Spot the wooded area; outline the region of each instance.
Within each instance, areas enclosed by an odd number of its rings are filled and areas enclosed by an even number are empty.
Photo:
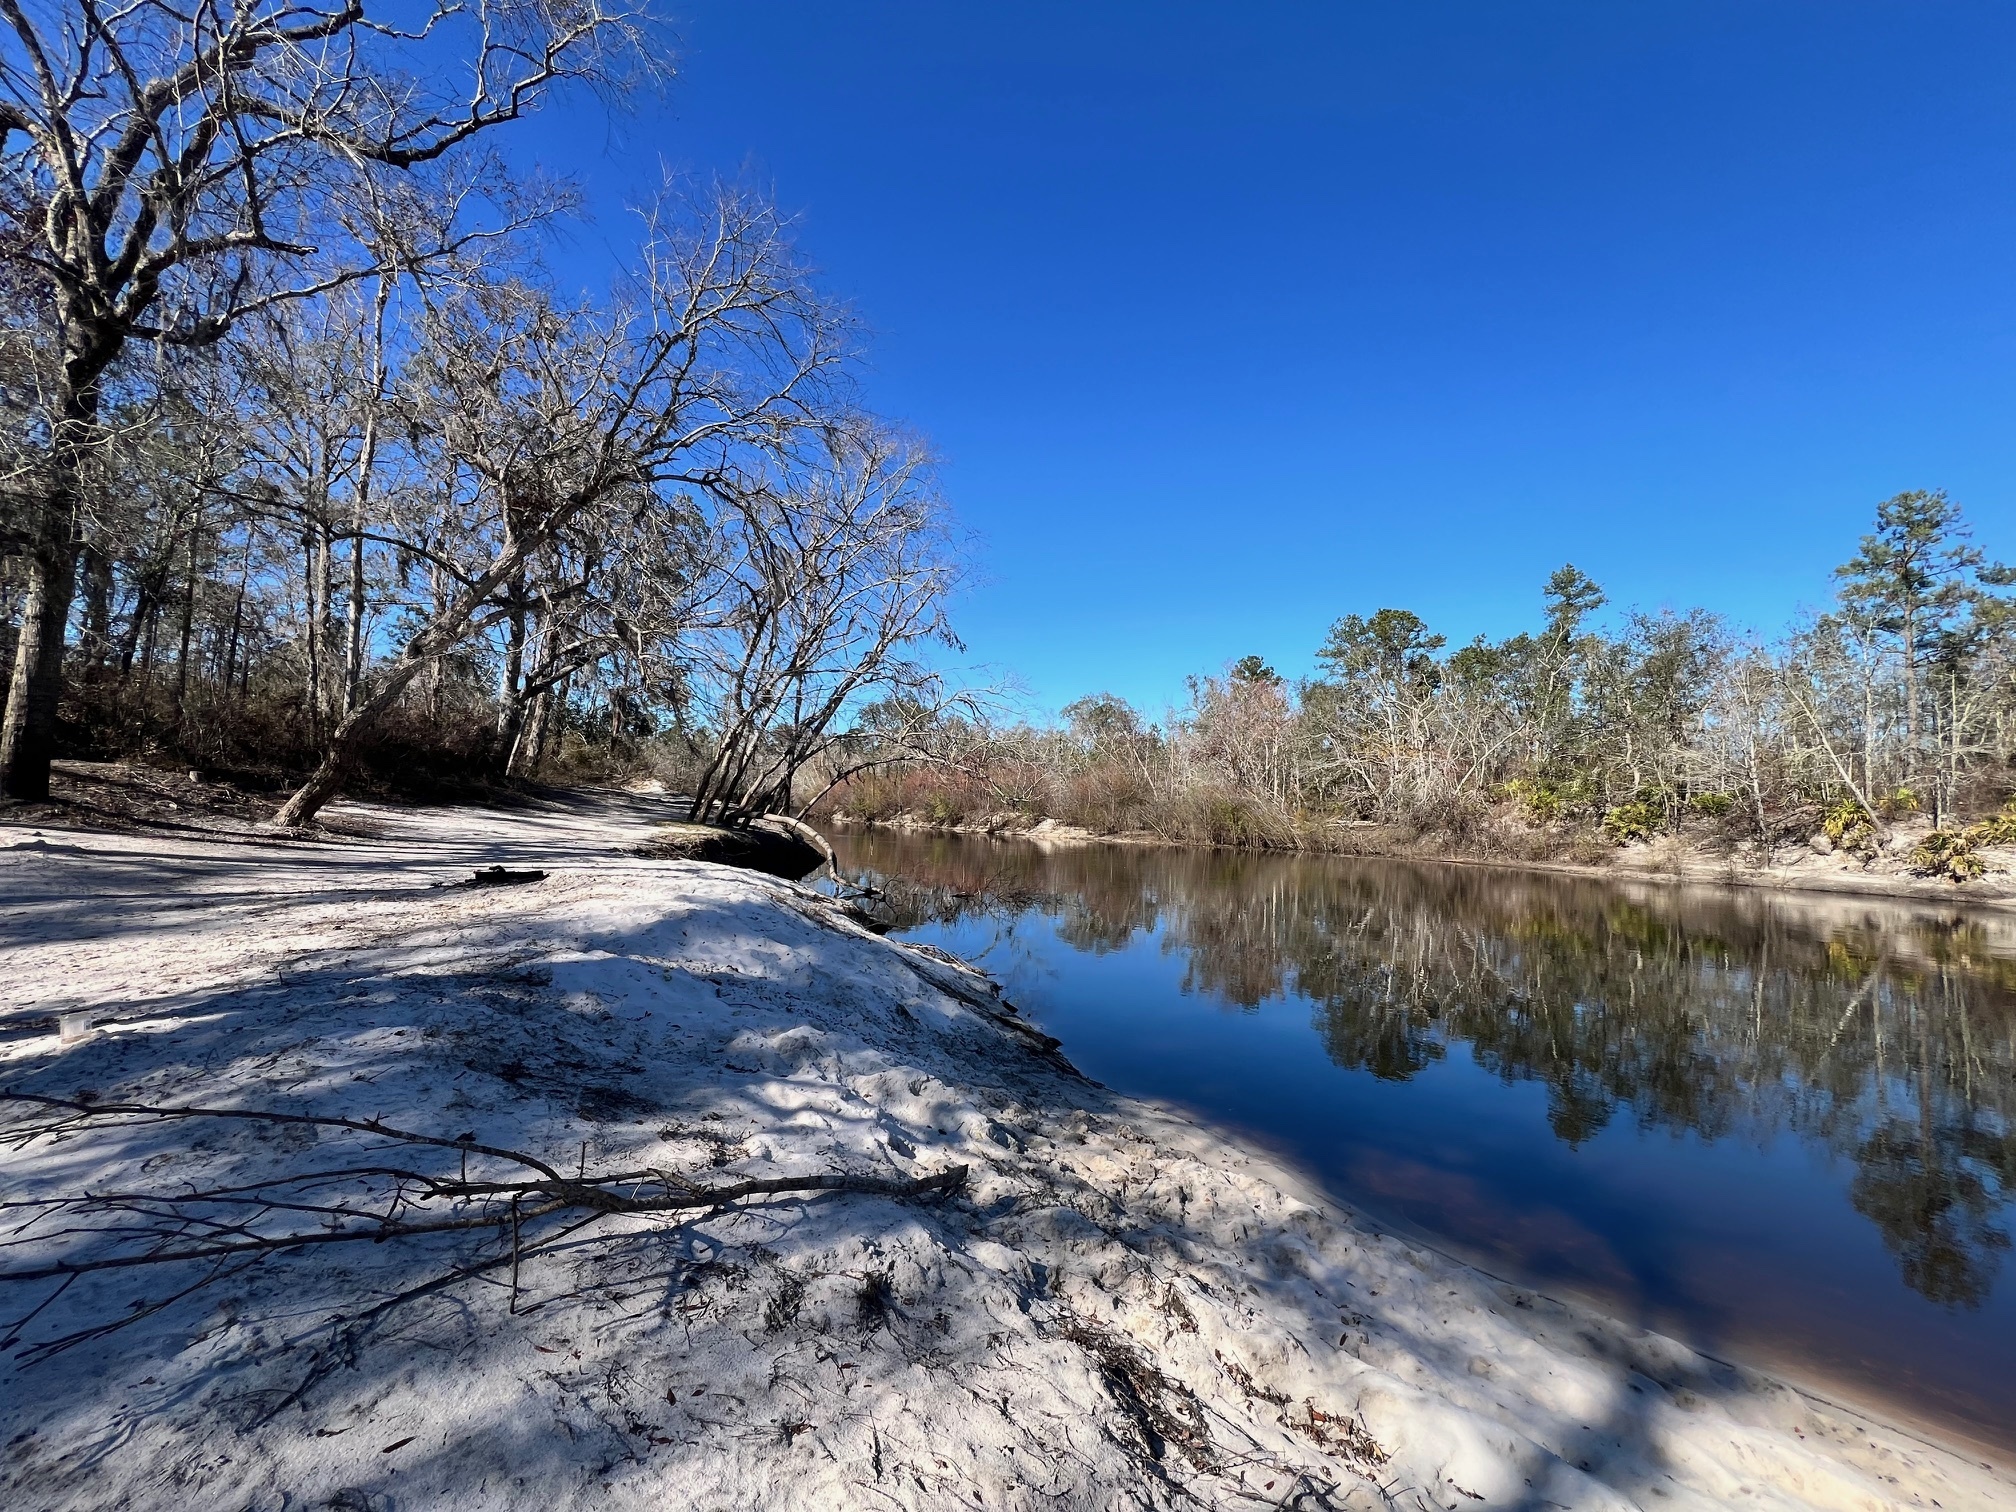
[[[404,784],[652,769],[696,798],[696,817],[730,820],[821,803],[858,816],[1024,814],[1223,843],[1322,846],[1364,822],[1464,838],[1510,813],[1537,831],[1629,841],[1691,825],[1763,841],[1818,833],[1847,848],[1876,844],[1899,814],[1931,817],[1930,868],[1965,876],[1991,831],[1958,827],[2006,796],[2012,735],[2011,573],[1985,559],[1944,493],[1898,494],[1838,576],[1834,608],[1767,644],[1702,611],[1634,613],[1599,627],[1603,590],[1571,566],[1548,580],[1539,630],[1458,647],[1402,608],[1340,618],[1317,654],[1321,675],[1292,685],[1254,656],[1192,682],[1189,706],[1158,721],[1106,694],[1079,700],[1053,728],[1002,720],[931,667],[960,565],[925,447],[867,410],[856,388],[859,326],[813,279],[771,204],[737,187],[672,183],[640,213],[626,268],[604,294],[570,292],[542,262],[548,231],[576,209],[570,187],[515,171],[492,142],[556,88],[636,88],[662,66],[647,17],[601,4],[441,3],[417,26],[392,31],[351,3],[193,12],[5,0],[0,62],[0,392],[8,416],[0,468],[0,791],[44,798],[52,756],[134,756],[305,779],[278,817],[304,823],[362,766]]]
[[[854,382],[861,333],[846,308],[818,288],[771,204],[737,187],[672,183],[640,213],[629,262],[606,295],[573,293],[541,262],[548,230],[576,208],[570,187],[517,171],[491,142],[554,89],[641,87],[662,65],[648,17],[599,3],[443,2],[390,28],[353,3],[178,10],[6,1],[0,49],[0,393],[7,417],[0,471],[0,643],[7,679],[0,789],[17,800],[46,797],[52,756],[139,755],[306,778],[278,817],[305,823],[361,764],[407,785],[634,761],[646,735],[696,793],[699,816],[735,820],[781,805],[847,713],[879,697],[935,709],[943,693],[914,650],[948,634],[943,607],[957,570],[926,450],[864,408]]]
[[[1339,619],[1316,654],[1320,675],[1292,684],[1255,656],[1191,681],[1189,703],[1157,722],[1110,694],[1079,699],[1054,727],[952,723],[937,727],[928,759],[863,774],[831,802],[838,811],[869,820],[906,813],[944,824],[1006,813],[1043,814],[1103,832],[1143,829],[1186,840],[1291,848],[1352,845],[1352,826],[1373,822],[1469,844],[1518,828],[1539,844],[1628,842],[1685,829],[1726,841],[1825,840],[1845,849],[1874,847],[1903,818],[1932,831],[1917,842],[1920,869],[1961,877],[1977,874],[1976,847],[2016,839],[2016,821],[1994,811],[2014,786],[2016,659],[2009,572],[1976,548],[1958,505],[1940,492],[1911,491],[1885,501],[1858,552],[1836,572],[1834,606],[1768,643],[1705,611],[1628,612],[1610,628],[1594,623],[1606,596],[1586,574],[1565,565],[1544,585],[1542,627],[1495,642],[1480,637],[1455,649],[1413,613],[1395,607]]]

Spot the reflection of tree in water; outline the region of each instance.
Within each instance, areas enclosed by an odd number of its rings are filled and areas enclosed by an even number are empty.
[[[1054,920],[1059,937],[1076,949],[1097,955],[1124,948],[1138,934],[1155,930],[1161,909],[1156,891],[1112,846],[1072,855],[1078,864],[1062,875],[1046,863],[1053,859],[1032,846],[996,844],[937,835],[897,836],[873,832],[841,840],[842,853],[850,858],[854,887],[872,887],[876,902],[897,930],[925,924],[955,925],[972,919],[1033,912]]]
[[[1920,1123],[1892,1117],[1876,1128],[1855,1152],[1859,1170],[1850,1190],[1855,1208],[1875,1223],[1889,1248],[1899,1256],[1906,1283],[1932,1300],[1952,1306],[1977,1306],[1986,1298],[2000,1254],[2011,1245],[2008,1234],[1991,1221],[2002,1197],[1985,1173],[1999,1170],[2004,1183],[2010,1169],[2007,1149],[1965,1148],[1986,1143],[1952,1127],[1927,1129]]]
[[[1908,1285],[1946,1306],[1975,1306],[1986,1296],[2010,1240],[1998,1220],[2016,1179],[2016,959],[1992,951],[1979,926],[1880,903],[1804,903],[1757,894],[1624,887],[1509,871],[1101,846],[1043,854],[1032,847],[874,835],[848,838],[845,849],[879,876],[907,878],[903,923],[1039,911],[1074,948],[1107,952],[1160,929],[1160,947],[1184,957],[1184,989],[1241,1009],[1292,996],[1308,1001],[1328,1055],[1340,1066],[1404,1081],[1466,1044],[1474,1063],[1505,1080],[1543,1083],[1554,1133],[1572,1144],[1592,1137],[1621,1114],[1647,1128],[1764,1141],[1785,1130],[1822,1143],[1857,1166],[1850,1197],[1896,1255]]]

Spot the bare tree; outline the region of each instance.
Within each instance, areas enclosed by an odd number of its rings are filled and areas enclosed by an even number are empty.
[[[323,762],[276,816],[282,825],[302,825],[337,793],[370,727],[423,668],[471,635],[519,611],[507,591],[542,550],[592,509],[644,520],[695,491],[734,499],[776,457],[828,423],[852,331],[846,316],[815,294],[774,210],[760,198],[724,189],[683,214],[670,198],[654,213],[637,276],[606,314],[584,304],[565,308],[525,283],[472,284],[434,310],[414,381],[413,426],[428,433],[442,479],[442,507],[453,517],[405,548],[428,556],[454,579],[455,590],[382,669],[373,687],[333,730]]]
[[[416,241],[380,234],[405,190],[394,181],[440,163],[480,134],[523,115],[553,82],[604,73],[637,37],[634,19],[595,0],[434,0],[392,22],[368,13],[364,0],[269,0],[182,9],[154,0],[107,8],[92,0],[0,0],[0,255],[47,303],[55,352],[40,401],[31,475],[21,480],[28,589],[0,741],[0,790],[19,799],[45,797],[76,564],[76,525],[85,460],[102,440],[101,405],[107,373],[134,342],[210,345],[253,310],[394,270],[413,270],[485,233],[458,214],[445,217],[446,235]],[[438,178],[432,186],[456,204],[470,189]]]
[[[365,552],[372,534],[372,499],[387,458],[379,441],[388,410],[384,301],[389,281],[379,280],[374,290],[343,289],[285,307],[286,315],[247,323],[228,344],[232,376],[239,384],[244,437],[239,488],[242,505],[291,539],[299,555],[304,590],[299,641],[305,676],[304,712],[311,741],[318,738],[330,719],[355,702],[348,691],[362,675]],[[343,653],[339,659],[336,607],[338,556],[347,546],[350,567]]]
[[[955,645],[944,614],[957,574],[926,460],[914,446],[867,422],[830,430],[823,453],[803,477],[738,491],[721,521],[723,573],[688,659],[693,696],[714,746],[693,793],[693,817],[738,820],[789,807],[797,773],[841,738],[835,723],[850,709],[888,700],[943,706],[942,681],[913,654],[927,642]]]

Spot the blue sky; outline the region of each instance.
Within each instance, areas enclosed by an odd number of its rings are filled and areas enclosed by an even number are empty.
[[[1253,651],[1299,674],[1334,617],[1388,605],[1412,608],[1454,641],[1530,626],[1546,573],[1572,559],[1624,606],[1704,605],[1768,631],[1819,601],[1881,498],[1907,487],[1949,488],[1991,554],[2016,555],[2016,7],[2005,3],[1290,4],[950,3],[684,0],[673,16],[683,70],[662,99],[636,101],[616,119],[588,100],[548,108],[517,146],[582,180],[596,217],[568,243],[583,275],[631,234],[620,209],[671,167],[753,177],[800,217],[802,245],[875,330],[870,398],[935,441],[958,518],[977,537],[976,580],[957,612],[973,660],[1019,674],[1039,707],[1108,688],[1155,708],[1181,696],[1184,675]]]

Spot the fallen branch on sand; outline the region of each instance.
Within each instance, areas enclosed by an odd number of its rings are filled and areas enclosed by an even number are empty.
[[[17,1151],[35,1141],[182,1120],[236,1120],[274,1126],[338,1130],[371,1138],[412,1154],[456,1157],[453,1172],[377,1161],[282,1173],[262,1180],[178,1191],[99,1191],[0,1201],[0,1213],[14,1221],[0,1252],[55,1243],[81,1252],[0,1271],[0,1282],[73,1281],[84,1275],[144,1266],[209,1262],[213,1271],[186,1290],[200,1289],[237,1261],[323,1245],[387,1241],[489,1229],[510,1240],[510,1251],[426,1284],[426,1290],[512,1261],[515,1287],[517,1256],[552,1235],[531,1228],[559,1214],[573,1215],[573,1228],[617,1215],[710,1214],[763,1199],[843,1193],[909,1199],[948,1195],[962,1187],[969,1169],[964,1164],[915,1179],[835,1173],[701,1184],[674,1170],[652,1167],[590,1175],[584,1150],[573,1178],[533,1155],[476,1142],[473,1134],[447,1139],[398,1129],[379,1120],[325,1117],[236,1108],[173,1107],[89,1101],[0,1092],[0,1102],[46,1109],[56,1115],[0,1134]],[[530,1174],[513,1179],[471,1179],[469,1160],[502,1162]],[[41,1356],[129,1321],[36,1347]],[[33,1313],[15,1323],[0,1348],[11,1346]]]

